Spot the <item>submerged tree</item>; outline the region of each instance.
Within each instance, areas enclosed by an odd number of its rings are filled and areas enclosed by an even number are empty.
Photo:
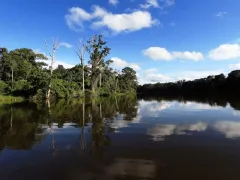
[[[51,59],[51,64],[49,68],[50,68],[50,80],[47,93],[46,95],[46,99],[50,99],[51,91],[52,82],[53,68],[54,63],[55,59],[55,54],[56,52],[59,48],[59,44],[57,40],[58,39],[53,39],[53,42],[51,52],[49,47],[46,40],[45,43],[45,44],[48,50],[49,55]]]
[[[84,63],[86,51],[87,51],[85,43],[81,40],[80,42],[79,40],[78,49],[76,50],[75,51],[78,56],[82,67],[82,88],[83,94],[85,97],[85,80],[84,75],[85,77],[84,68]]]

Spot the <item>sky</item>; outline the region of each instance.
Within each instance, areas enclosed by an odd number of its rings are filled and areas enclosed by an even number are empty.
[[[30,48],[37,52],[48,53],[44,42],[46,39],[50,46],[53,38],[57,38],[60,44],[60,48],[57,52],[56,57],[55,68],[60,64],[69,69],[80,62],[74,51],[77,47],[78,41],[82,39],[86,39],[90,37],[94,34],[103,34],[108,46],[112,49],[107,59],[113,59],[113,67],[120,70],[126,66],[132,67],[137,73],[139,84],[150,83],[177,81],[182,79],[189,80],[215,75],[222,73],[226,75],[233,70],[240,69],[240,0],[86,0],[9,0],[2,0],[0,6],[0,15],[1,19],[0,30],[0,46],[8,48],[10,50],[17,48]]]

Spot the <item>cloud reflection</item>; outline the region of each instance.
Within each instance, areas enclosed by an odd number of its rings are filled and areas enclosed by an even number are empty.
[[[239,138],[240,136],[240,122],[226,121],[221,121],[211,124],[209,124],[201,122],[195,124],[187,125],[176,125],[172,124],[158,125],[154,127],[147,130],[147,134],[151,136],[153,140],[154,141],[161,141],[165,140],[166,137],[173,135],[191,135],[192,132],[201,132],[206,131],[207,128],[210,128],[223,134],[228,138]]]
[[[222,121],[215,123],[213,127],[218,131],[224,134],[228,138],[235,138],[240,137],[240,122],[223,121]]]
[[[179,135],[188,134],[195,131],[199,132],[201,131],[205,131],[207,128],[207,124],[205,123],[200,122],[195,124],[179,125],[170,124],[162,125],[158,125],[155,127],[147,130],[147,134],[151,136],[152,136],[153,141],[163,141],[167,136],[174,135]]]

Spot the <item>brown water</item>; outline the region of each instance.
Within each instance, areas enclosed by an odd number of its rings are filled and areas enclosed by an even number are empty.
[[[193,179],[197,180],[216,179],[240,179],[240,111],[237,110],[240,103],[236,102],[230,104],[226,102],[222,103],[208,102],[203,103],[191,101],[143,100],[115,98],[89,102],[72,101],[72,102],[61,101],[49,107],[32,103],[24,103],[8,105],[0,105],[0,180],[80,180],[145,179]]]

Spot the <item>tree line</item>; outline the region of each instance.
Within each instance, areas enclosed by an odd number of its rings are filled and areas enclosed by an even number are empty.
[[[77,56],[79,59],[79,64],[78,64],[72,68],[65,68],[61,65],[54,69],[55,58],[56,54],[59,49],[59,44],[55,38],[51,46],[45,41],[46,48],[48,49],[48,56],[35,52],[31,49],[25,48],[15,49],[10,51],[6,48],[1,48],[0,73],[0,95],[5,95],[22,96],[28,98],[48,99],[57,98],[67,98],[78,97],[87,95],[94,96],[107,96],[112,94],[127,93],[136,93],[137,85],[137,80],[136,73],[132,68],[128,67],[123,68],[121,72],[112,68],[111,65],[113,61],[106,59],[111,50],[108,46],[102,35],[94,35],[85,42],[80,41],[78,47],[75,51]],[[47,66],[47,61],[50,61],[50,67]],[[88,63],[86,58],[87,53],[89,57]]]
[[[219,96],[237,95],[240,91],[240,70],[237,70],[230,72],[227,77],[223,74],[221,74],[213,76],[209,76],[205,78],[198,79],[191,81],[187,81],[183,80],[175,82],[163,83],[149,84],[145,84],[141,86],[140,87],[139,85],[137,90],[139,94],[144,95],[170,96],[200,96],[198,97],[207,96],[212,96],[221,95]]]

